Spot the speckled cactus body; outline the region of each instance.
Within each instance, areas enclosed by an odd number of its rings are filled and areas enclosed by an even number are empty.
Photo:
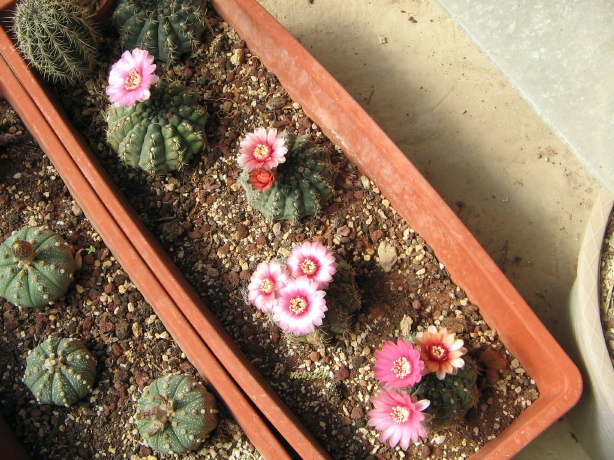
[[[75,339],[50,337],[30,352],[27,359],[24,382],[32,392],[40,404],[52,404],[60,406],[70,406],[92,391],[93,384],[95,380],[96,368],[96,360],[83,343]]]
[[[123,49],[141,48],[146,50],[157,59],[167,62],[173,62],[181,55],[192,50],[198,42],[205,29],[204,13],[200,7],[202,0],[119,0],[113,16],[114,24],[120,35],[120,39]]]
[[[196,449],[208,435],[217,425],[217,413],[214,396],[209,393],[194,377],[187,375],[170,375],[158,379],[144,389],[143,393],[137,404],[136,421],[138,429],[146,444],[157,452],[163,454],[176,454]]]
[[[286,142],[288,149],[285,162],[280,164],[276,170],[276,179],[274,185],[265,192],[255,191],[248,182],[250,172],[244,171],[240,178],[240,182],[246,192],[248,203],[254,208],[258,210],[269,220],[281,220],[298,221],[304,217],[317,214],[325,203],[333,197],[335,173],[328,154],[301,136],[287,135]]]
[[[74,278],[75,266],[73,253],[70,247],[62,237],[49,229],[38,227],[32,227],[16,231],[0,245],[0,295],[16,305],[23,307],[41,307],[47,305],[64,296]]]
[[[130,107],[118,106],[111,106],[107,113],[108,130],[107,139],[111,146],[128,165],[140,168],[149,173],[162,174],[181,169],[193,156],[202,150],[206,142],[204,127],[208,118],[205,108],[199,104],[198,94],[188,91],[180,82],[170,83],[159,81],[152,89],[152,95],[148,100],[134,104]]]
[[[355,276],[354,272],[350,265],[342,259],[339,255],[335,254],[335,258],[337,263],[337,270],[331,282],[327,288],[325,299],[328,310],[326,312],[322,324],[313,333],[303,336],[298,336],[299,340],[311,343],[320,344],[337,335],[342,335],[349,330],[361,306],[361,302],[359,293],[356,287]]]
[[[447,374],[443,380],[439,380],[435,373],[426,374],[416,386],[405,390],[411,395],[415,396],[419,399],[430,399],[430,406],[424,411],[433,417],[429,423],[435,428],[445,428],[457,423],[466,415],[467,411],[476,405],[479,397],[477,385],[478,369],[474,361],[469,356],[464,356],[465,366],[459,369],[456,375]]]
[[[93,67],[96,61],[98,36],[89,22],[86,10],[75,2],[64,0],[22,0],[17,3],[14,20],[14,30],[17,40],[18,48],[27,61],[46,77],[54,81],[73,82],[84,78]]]

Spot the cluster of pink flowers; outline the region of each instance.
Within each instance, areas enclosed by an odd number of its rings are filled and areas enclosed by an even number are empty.
[[[305,335],[314,332],[315,328],[321,325],[327,309],[325,298],[325,291],[336,272],[336,261],[332,252],[319,242],[306,242],[299,246],[295,247],[286,262],[286,268],[277,260],[259,263],[255,271],[252,275],[248,287],[248,299],[256,308],[265,313],[271,313],[275,322],[285,331],[298,335]]]
[[[249,172],[249,183],[255,191],[265,192],[272,187],[275,182],[275,168],[286,160],[285,156],[288,150],[285,144],[284,137],[278,134],[276,129],[267,130],[261,126],[253,132],[246,135],[245,139],[240,142],[239,156],[237,160],[240,166],[245,170]]]
[[[159,77],[154,74],[156,67],[154,63],[154,57],[145,50],[139,49],[135,49],[132,51],[125,51],[117,62],[112,65],[109,75],[109,83],[106,89],[106,92],[111,102],[118,106],[130,107],[138,101],[144,101],[150,98],[150,87],[158,81]]]
[[[438,329],[431,325],[426,331],[417,333],[412,343],[399,338],[396,343],[390,341],[385,343],[381,351],[375,352],[374,376],[383,384],[380,394],[372,399],[375,408],[368,413],[370,417],[369,424],[380,432],[380,441],[384,442],[388,440],[392,448],[398,444],[406,451],[409,447],[410,442],[417,442],[420,437],[426,437],[426,432],[423,423],[429,420],[430,416],[422,412],[431,404],[428,399],[418,400],[402,390],[413,387],[422,380],[422,376],[430,372],[435,373],[438,379],[443,380],[447,374],[454,374],[465,365],[462,355],[468,351],[463,347],[463,340],[455,338],[455,334],[448,332],[446,328]]]

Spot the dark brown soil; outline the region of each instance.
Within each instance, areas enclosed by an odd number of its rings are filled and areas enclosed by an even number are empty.
[[[210,8],[209,30],[191,57],[174,66],[159,65],[157,73],[162,78],[179,80],[200,93],[210,115],[207,127],[208,148],[182,171],[158,178],[124,166],[106,142],[104,112],[108,104],[104,92],[109,67],[121,53],[112,32],[101,49],[100,73],[76,87],[55,88],[65,109],[141,217],[210,308],[270,384],[334,458],[466,458],[511,423],[539,395],[533,382],[479,316],[478,309],[452,279],[423,239],[402,220],[370,180],[364,176],[325,137],[227,24],[219,20]],[[131,420],[139,390],[152,379],[169,372],[195,372],[74,204],[52,166],[37,148],[10,108],[2,105],[0,132],[22,131],[3,148],[0,190],[0,228],[3,238],[20,226],[44,223],[66,237],[78,250],[93,246],[95,252],[82,251],[84,263],[68,296],[52,307],[35,311],[19,309],[4,301],[1,349],[4,372],[0,386],[2,413],[35,458],[101,458],[101,452],[112,453],[111,458],[142,458],[152,453],[140,443]],[[384,342],[422,329],[431,324],[448,327],[464,340],[472,356],[482,364],[480,401],[456,427],[430,432],[428,438],[404,452],[377,441],[377,433],[368,427],[369,398],[379,391],[372,374],[373,354]],[[355,269],[363,307],[350,331],[323,344],[306,344],[291,339],[245,301],[248,279],[259,262],[286,256],[294,245],[305,240],[319,240],[339,254]],[[337,172],[334,198],[320,215],[297,222],[268,222],[248,205],[238,179],[240,171],[236,161],[239,140],[259,125],[305,135],[330,153]],[[37,405],[21,382],[26,352],[51,334],[82,338],[100,360],[95,393],[70,409]],[[213,450],[222,457],[250,448],[237,425],[227,416],[201,451]]]

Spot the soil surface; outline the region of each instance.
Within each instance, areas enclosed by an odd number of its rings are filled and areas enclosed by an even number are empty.
[[[99,73],[73,87],[54,87],[68,115],[149,228],[251,361],[333,458],[466,458],[508,426],[539,395],[535,384],[480,316],[478,309],[452,279],[423,239],[398,215],[374,184],[356,169],[294,102],[235,32],[208,9],[208,30],[192,55],[176,65],[158,64],[157,74],[163,79],[178,80],[201,94],[210,117],[206,128],[208,147],[183,170],[166,176],[151,176],[122,164],[105,140],[105,112],[108,105],[104,90],[110,65],[122,54],[113,31],[105,31]],[[142,389],[150,380],[171,372],[196,373],[75,204],[51,164],[35,144],[11,108],[2,103],[0,142],[4,139],[0,189],[0,230],[3,238],[24,225],[48,225],[72,243],[84,262],[68,295],[47,309],[22,310],[4,301],[0,360],[4,370],[0,384],[1,412],[34,458],[147,458],[153,452],[142,444],[133,422],[134,407]],[[455,331],[480,365],[480,400],[459,425],[443,430],[430,430],[428,438],[404,451],[377,440],[378,434],[368,426],[369,398],[379,393],[372,371],[374,353],[387,341],[425,329],[431,323]],[[287,256],[294,244],[315,239],[341,255],[355,270],[363,306],[352,328],[342,335],[319,345],[299,342],[286,335],[245,300],[249,278],[259,262]],[[335,196],[320,215],[294,222],[269,222],[247,204],[239,182],[238,144],[244,135],[261,126],[304,135],[330,153],[336,173]],[[21,381],[26,353],[49,335],[79,337],[98,358],[97,382],[93,394],[68,409],[38,405]],[[198,453],[225,458],[258,455],[220,403],[223,420]]]

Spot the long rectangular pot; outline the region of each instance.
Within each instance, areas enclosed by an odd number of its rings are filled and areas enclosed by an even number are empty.
[[[472,458],[508,458],[513,456],[577,403],[581,393],[582,380],[576,367],[484,250],[452,211],[406,157],[353,99],[312,56],[255,0],[211,0],[217,11],[238,33],[249,47],[278,78],[289,94],[319,126],[376,185],[396,210],[426,241],[460,287],[466,291],[490,327],[496,330],[502,342],[536,382],[540,392],[539,398],[496,438],[485,445]],[[79,135],[67,121],[57,116],[62,113],[44,86],[27,68],[6,37],[0,36],[0,49],[48,124],[52,126],[82,176],[100,196],[107,213],[128,239],[139,256],[197,334],[247,396],[302,458],[319,458],[327,455],[247,361],[135,214],[111,182]]]

